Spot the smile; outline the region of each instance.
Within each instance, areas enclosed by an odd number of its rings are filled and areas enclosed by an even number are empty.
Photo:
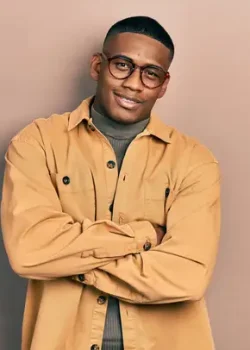
[[[128,97],[115,93],[115,97],[116,101],[121,107],[132,110],[133,109],[137,108],[142,102],[136,99],[135,99]]]

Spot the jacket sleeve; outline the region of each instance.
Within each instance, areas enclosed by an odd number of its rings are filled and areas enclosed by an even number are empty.
[[[92,222],[84,217],[81,222],[77,222],[69,215],[62,210],[59,198],[50,178],[43,149],[36,141],[14,139],[9,146],[6,155],[6,161],[1,208],[1,217],[4,242],[11,266],[16,273],[27,278],[46,280],[61,277],[82,274],[127,254],[136,253],[143,250],[143,246],[148,239],[152,245],[156,245],[156,234],[152,225],[147,221],[118,225],[108,220]]]
[[[203,297],[209,282],[215,263],[217,253],[220,229],[220,176],[217,161],[211,161],[192,165],[183,180],[167,215],[167,223],[168,231],[162,243],[149,251],[132,254],[107,264],[86,274],[84,283],[91,285],[104,292],[127,302],[141,304],[152,304],[171,303],[192,300],[198,300]]]

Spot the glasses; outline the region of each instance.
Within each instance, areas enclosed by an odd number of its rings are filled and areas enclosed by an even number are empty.
[[[164,71],[161,67],[150,65],[140,66],[135,64],[132,59],[126,56],[118,55],[108,58],[103,52],[101,55],[104,59],[108,61],[108,65],[110,73],[114,78],[118,79],[123,80],[131,76],[136,69],[140,69],[140,77],[141,81],[146,88],[152,89],[156,88],[162,85],[169,76],[169,72]]]

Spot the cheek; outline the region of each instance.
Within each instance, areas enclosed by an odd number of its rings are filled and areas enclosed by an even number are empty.
[[[105,75],[100,76],[100,78],[98,82],[98,89],[97,89],[100,101],[102,105],[108,114],[112,114],[113,109],[116,108],[115,98],[114,97],[113,92],[115,89],[116,91],[119,86],[118,84],[120,83],[119,80],[114,79],[110,77],[105,74]]]
[[[107,95],[107,94],[111,92],[117,87],[121,86],[121,81],[114,78],[111,75],[105,68],[101,73],[99,82],[101,86],[102,89],[106,91],[103,91],[103,93]]]
[[[144,98],[147,102],[146,101],[145,106],[148,106],[148,108],[152,107],[155,103],[156,102],[160,95],[161,89],[157,89],[157,91],[155,90],[150,90],[146,92],[145,91]]]

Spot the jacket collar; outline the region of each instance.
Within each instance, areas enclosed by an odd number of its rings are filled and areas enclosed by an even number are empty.
[[[68,131],[70,131],[77,126],[84,120],[87,120],[88,122],[91,120],[90,115],[90,107],[93,99],[93,95],[92,97],[88,97],[87,99],[83,100],[81,104],[72,112],[70,114],[69,118]]]
[[[93,100],[94,96],[92,96],[82,101],[79,107],[77,107],[71,114],[70,112],[68,127],[68,131],[70,131],[76,127],[84,120],[86,120],[88,124],[91,124],[92,122],[90,115],[90,107]],[[166,143],[171,143],[171,133],[172,129],[162,122],[156,115],[152,113],[150,118],[150,122],[143,133],[154,136]]]

